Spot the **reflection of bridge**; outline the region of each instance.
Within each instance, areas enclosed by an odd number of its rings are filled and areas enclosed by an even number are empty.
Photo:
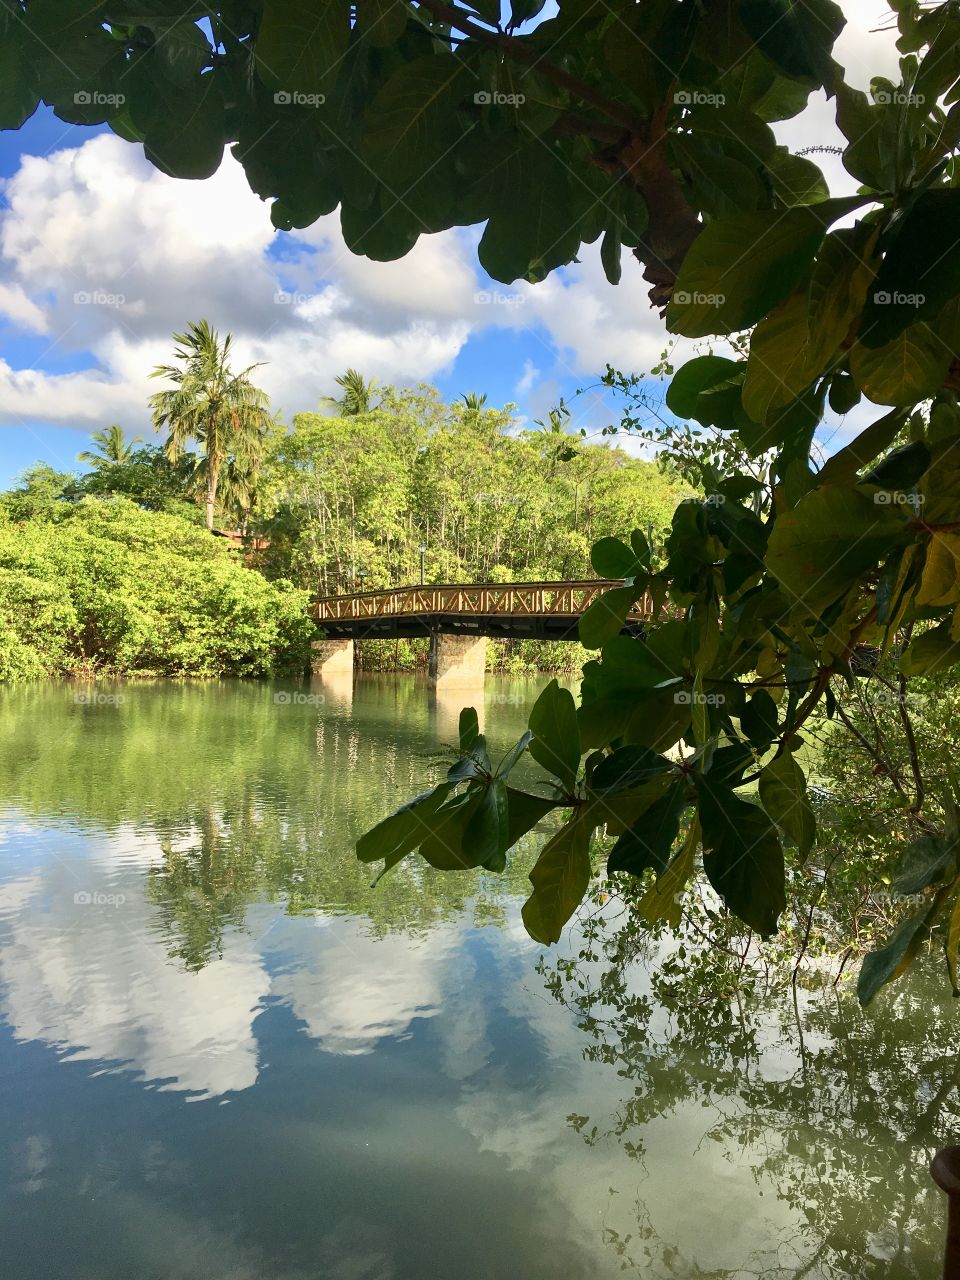
[[[597,579],[584,581],[426,585],[369,591],[317,599],[313,613],[327,639],[315,643],[314,673],[322,675],[353,669],[353,644],[355,640],[431,636],[430,675],[436,683],[471,683],[482,678],[486,637],[576,641],[578,618],[596,598],[623,582]],[[650,602],[646,600],[627,618],[626,630],[635,634],[650,616]]]

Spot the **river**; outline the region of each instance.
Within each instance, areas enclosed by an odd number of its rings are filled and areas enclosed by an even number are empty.
[[[460,699],[441,704],[416,677],[359,678],[353,688],[261,683],[45,685],[0,694],[0,1274],[7,1280],[600,1280],[610,1277],[935,1277],[943,1232],[943,1205],[925,1170],[931,1152],[960,1133],[956,1014],[940,974],[921,971],[864,1015],[848,991],[661,1006],[642,961],[612,975],[602,958],[585,956],[581,925],[545,961],[519,922],[528,858],[518,857],[506,877],[441,875],[409,859],[374,887],[352,853],[356,835],[421,787],[439,742],[453,740]],[[541,682],[487,679],[485,724],[494,750],[518,736]]]

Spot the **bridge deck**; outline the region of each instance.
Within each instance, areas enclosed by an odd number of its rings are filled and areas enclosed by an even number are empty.
[[[425,585],[370,591],[317,599],[313,615],[329,638],[383,638],[422,636],[432,634],[471,634],[499,637],[576,640],[578,618],[599,595],[623,582],[597,579],[565,582],[547,582]],[[627,619],[627,630],[636,631],[651,617],[650,601],[645,599],[638,610]]]

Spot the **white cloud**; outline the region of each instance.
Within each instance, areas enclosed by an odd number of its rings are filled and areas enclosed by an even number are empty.
[[[540,378],[541,370],[528,358],[524,363],[522,374],[516,385],[515,390],[518,395],[524,395],[531,390]]]
[[[415,1019],[432,1018],[442,1009],[443,981],[460,941],[458,927],[437,925],[426,939],[415,941],[401,932],[376,940],[365,935],[363,922],[345,917],[317,917],[321,932],[310,937],[302,936],[304,961],[273,980],[273,994],[283,998],[325,1052],[347,1055],[367,1054],[384,1038],[396,1038],[406,1032]]]
[[[145,394],[139,380],[133,385],[125,385],[108,374],[97,370],[60,375],[51,375],[33,369],[15,370],[0,358],[0,422],[56,422],[68,426],[100,426],[116,420],[130,425],[141,424]]]
[[[0,313],[23,328],[40,333],[45,332],[48,326],[47,319],[42,309],[34,303],[20,286],[0,284]]]
[[[111,419],[142,430],[152,366],[169,357],[170,334],[201,315],[236,335],[239,361],[267,361],[261,380],[276,402],[294,409],[316,404],[336,373],[353,364],[389,380],[415,381],[432,377],[452,363],[469,334],[477,280],[465,246],[456,233],[423,239],[406,259],[392,264],[369,263],[345,251],[336,218],[328,218],[301,235],[285,239],[283,261],[269,252],[277,242],[266,205],[250,193],[240,166],[228,159],[214,178],[201,184],[175,181],[154,170],[137,149],[115,137],[100,134],[78,148],[27,158],[2,188],[8,207],[0,218],[0,309],[24,327],[48,333],[59,357],[75,357],[79,372],[52,373],[0,364],[0,420],[98,424]]]
[[[15,923],[0,951],[4,1016],[18,1040],[40,1040],[58,1048],[68,1059],[118,1064],[139,1071],[145,1080],[161,1082],[160,1087],[211,1096],[251,1087],[258,1078],[258,1049],[252,1026],[258,1002],[268,993],[270,983],[258,955],[246,942],[235,942],[227,956],[196,974],[171,965],[161,938],[149,927],[154,911],[144,898],[144,868],[118,848],[99,848],[80,878],[65,862],[55,861],[28,877],[6,884],[0,892],[0,908],[15,908]],[[74,902],[77,890],[103,897],[87,905]],[[107,901],[111,895],[123,898],[116,906]],[[118,864],[128,873],[117,875]]]

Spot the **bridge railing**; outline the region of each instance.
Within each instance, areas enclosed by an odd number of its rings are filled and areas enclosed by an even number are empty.
[[[543,617],[548,616],[579,616],[595,599],[611,588],[623,585],[622,581],[593,579],[583,581],[427,585],[375,590],[320,598],[315,601],[314,610],[317,622],[403,616],[451,614],[487,616],[496,615]],[[630,616],[631,620],[643,621],[652,615],[652,604],[646,596]]]

